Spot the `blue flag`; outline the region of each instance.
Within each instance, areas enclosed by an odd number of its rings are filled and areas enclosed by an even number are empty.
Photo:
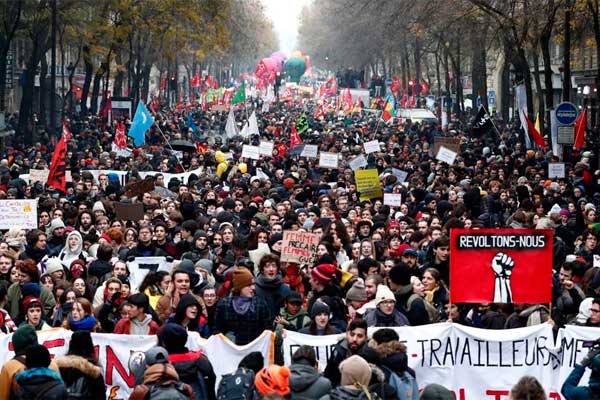
[[[187,122],[188,128],[192,129],[193,133],[198,133],[198,128],[196,124],[195,124],[193,120],[192,114],[191,111],[188,115]]]
[[[143,145],[145,141],[145,132],[154,124],[154,120],[144,104],[140,101],[138,104],[136,112],[130,128],[128,134],[129,137],[133,138],[135,147]]]

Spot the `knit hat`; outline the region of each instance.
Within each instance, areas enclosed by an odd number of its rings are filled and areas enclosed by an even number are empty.
[[[320,264],[311,270],[311,274],[312,278],[324,284],[329,283],[332,279],[335,273],[336,267],[332,264]]]
[[[42,302],[38,297],[30,296],[26,296],[22,301],[22,307],[25,313],[29,308],[31,308],[35,306],[42,307]]]
[[[103,203],[100,201],[96,201],[93,206],[92,211],[92,212],[101,211],[105,212],[106,214],[106,210]]]
[[[184,353],[186,350],[185,346],[188,338],[188,334],[185,328],[179,324],[173,323],[166,323],[160,330],[158,334],[159,344],[163,345],[170,354],[177,354]]]
[[[238,293],[245,287],[249,286],[253,284],[254,278],[252,274],[248,269],[244,267],[239,267],[241,268],[236,268],[233,272],[233,292]]]
[[[358,386],[356,385],[368,386],[371,378],[371,369],[365,359],[357,355],[353,355],[345,360],[338,366],[341,373],[341,385],[344,386]]]
[[[291,373],[289,368],[285,366],[281,366],[274,364],[260,370],[255,377],[255,386],[258,392],[263,395],[266,394],[278,394],[283,396],[290,393],[289,381],[289,377]]]
[[[352,287],[348,291],[346,295],[346,301],[352,301],[367,302],[367,295],[365,286],[362,281],[356,281]]]
[[[268,243],[270,248],[274,248],[272,247],[279,241],[283,240],[283,235],[280,233],[275,233],[277,234],[272,235],[269,240]]]
[[[23,354],[28,347],[33,345],[38,344],[38,338],[36,333],[35,328],[28,324],[20,327],[13,333],[12,337],[12,341],[14,350],[17,355]]]
[[[59,258],[57,257],[51,257],[46,260],[46,274],[51,274],[55,272],[64,271],[63,266]]]
[[[209,273],[212,273],[213,265],[213,261],[212,261],[208,259],[201,259],[197,261],[194,266],[196,268],[200,268]]]
[[[433,383],[426,386],[422,391],[420,399],[423,400],[453,400],[454,398],[451,391],[441,385]]]
[[[86,274],[87,268],[84,260],[79,259],[75,259],[71,264],[70,267],[70,271],[71,275],[73,278],[77,278],[81,276]]]
[[[325,314],[329,315],[330,313],[330,307],[325,303],[321,301],[316,301],[313,305],[310,314],[310,318],[313,319],[317,316],[321,314]]]
[[[51,234],[53,233],[55,229],[60,228],[65,228],[65,224],[64,223],[61,219],[57,218],[53,218],[50,224],[49,231],[50,235]]]
[[[378,285],[375,300],[377,306],[382,302],[387,300],[391,300],[395,302],[396,300],[394,295],[390,288],[384,285]]]
[[[21,294],[23,298],[30,297],[39,297],[41,293],[41,289],[39,283],[31,282],[24,284],[21,289]]]
[[[49,366],[51,361],[49,351],[43,345],[35,344],[26,349],[26,354],[25,365],[28,369],[35,368],[44,368]]]

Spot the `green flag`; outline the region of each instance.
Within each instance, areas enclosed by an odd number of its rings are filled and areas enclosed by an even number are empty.
[[[245,81],[242,81],[241,87],[238,90],[235,94],[231,101],[232,106],[233,105],[244,102],[246,101],[245,88]]]
[[[298,133],[298,134],[302,134],[304,132],[309,128],[307,119],[305,114],[304,113],[297,119],[296,124],[296,129]]]

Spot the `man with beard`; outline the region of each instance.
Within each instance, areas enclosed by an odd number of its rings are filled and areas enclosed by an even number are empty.
[[[340,364],[345,360],[351,356],[360,354],[361,350],[364,346],[367,340],[367,324],[365,320],[361,319],[356,319],[351,321],[346,331],[345,338],[338,342],[335,346],[329,359],[328,358],[327,366],[324,372],[324,376],[329,379],[334,387],[339,385],[341,380],[341,375],[339,369]]]

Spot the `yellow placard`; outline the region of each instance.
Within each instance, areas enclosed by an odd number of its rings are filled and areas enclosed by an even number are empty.
[[[362,201],[375,198],[379,198],[383,196],[381,185],[379,180],[378,171],[375,169],[369,169],[365,170],[358,170],[354,171],[355,175],[355,179],[357,190],[360,194],[360,201]]]

